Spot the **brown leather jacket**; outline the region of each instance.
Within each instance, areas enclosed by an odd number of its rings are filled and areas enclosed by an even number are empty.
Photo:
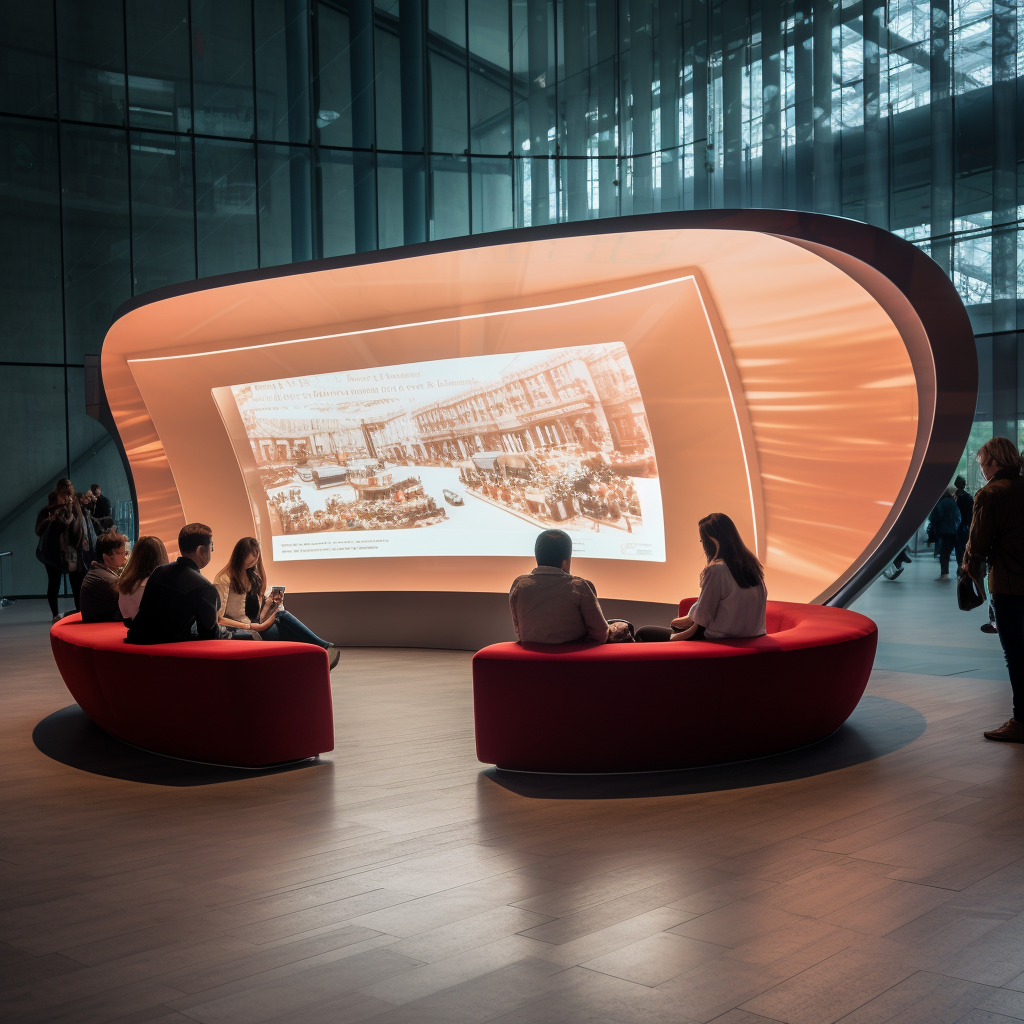
[[[1024,595],[1024,477],[1007,470],[999,470],[987,485],[976,493],[970,534],[964,560],[971,575],[980,579],[984,561],[989,563],[989,591],[995,594],[1012,595]]]

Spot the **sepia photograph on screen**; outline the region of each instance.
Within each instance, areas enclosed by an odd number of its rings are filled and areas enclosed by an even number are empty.
[[[475,356],[337,372],[233,386],[230,391],[243,428],[261,493],[252,497],[264,507],[275,559],[432,555],[530,555],[538,531],[556,527],[572,534],[575,554],[587,557],[664,561],[664,527],[656,458],[642,398],[625,344],[614,343],[511,354]]]

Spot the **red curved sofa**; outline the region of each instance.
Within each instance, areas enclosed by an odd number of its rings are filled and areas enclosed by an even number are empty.
[[[115,737],[152,752],[209,763],[253,768],[302,759],[334,749],[334,730],[328,656],[325,650],[309,644],[268,641],[247,643],[223,640],[142,646],[125,644],[126,628],[120,623],[83,623],[78,613],[57,621],[50,630],[52,652],[59,670],[74,699],[93,722]]]
[[[870,618],[845,609],[768,601],[766,635],[758,638],[620,645],[502,643],[479,650],[472,661],[477,754],[480,761],[510,770],[557,773],[602,773],[669,770],[747,760],[794,749],[827,737],[846,721],[864,692],[874,659],[878,629]],[[680,601],[680,614],[685,614],[695,598]]]

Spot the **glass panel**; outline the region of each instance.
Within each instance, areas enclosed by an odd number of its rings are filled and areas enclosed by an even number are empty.
[[[428,28],[433,38],[430,43],[440,46],[442,42],[452,43],[465,63],[466,38],[466,9],[465,0],[430,0],[428,11]],[[496,4],[493,6],[500,7],[504,5]]]
[[[36,538],[34,528],[37,514],[47,503],[47,497],[57,480],[67,474],[65,407],[65,373],[63,368],[0,366],[0,405],[4,410],[9,438],[4,463],[6,485],[0,492],[0,550],[13,550],[13,557],[2,559],[4,594],[43,595],[46,589],[46,572],[35,556]]]
[[[440,239],[469,234],[469,206],[468,159],[464,157],[433,157],[430,162],[431,172],[431,206],[430,239]]]
[[[261,145],[259,149],[259,195],[260,265],[265,267],[312,259],[311,234],[311,182],[309,150],[305,148]]]
[[[81,364],[84,353],[99,353],[103,338],[112,321],[115,310],[131,296],[127,135],[123,130],[63,126],[61,153],[63,206],[64,270],[66,314],[67,361]]]
[[[54,36],[53,7],[47,3],[11,3],[0,4],[0,110],[13,113],[51,117],[56,116],[56,68],[54,56]]]
[[[255,19],[257,104],[257,125],[260,138],[288,142],[308,142],[310,138],[309,110],[308,17],[306,0],[255,0]]]
[[[483,0],[468,0],[468,26],[470,81],[470,127],[471,149],[473,153],[506,154],[512,149],[511,126],[511,95],[508,9],[506,4]]]
[[[132,225],[133,238],[134,290],[137,294],[156,288],[192,279],[196,276],[196,261],[192,155],[192,139],[160,134],[133,132],[131,136]]]
[[[56,124],[0,117],[0,251],[0,360],[26,359],[36,362],[63,362],[63,343],[58,145]]]
[[[403,178],[403,157],[396,155],[378,154],[377,174],[378,248],[387,248],[404,244]]]
[[[554,35],[554,9],[544,0],[512,0],[513,75],[512,86],[514,96],[515,154],[535,158],[554,154],[556,145]],[[534,223],[540,223],[539,211],[534,210]]]
[[[353,154],[322,149],[320,155],[321,210],[322,214],[322,255],[326,257],[346,255],[356,252],[354,195]]]
[[[319,103],[316,122],[321,145],[352,146],[352,71],[350,60],[349,17],[328,4],[318,4]]]
[[[128,59],[128,111],[130,124],[135,127],[186,132],[192,124],[187,0],[126,0]]]
[[[385,15],[377,11],[374,35],[376,134],[377,145],[380,149],[393,150],[402,150],[401,62],[397,12],[399,6],[395,4],[395,15]]]
[[[431,49],[429,56],[431,119],[431,136],[428,147],[433,151],[460,154],[467,150],[468,142],[468,132],[467,71],[465,65]]]
[[[77,492],[85,491],[94,483],[98,483],[104,495],[110,499],[113,513],[119,503],[130,502],[131,497],[125,470],[114,440],[100,423],[85,413],[85,370],[81,368],[67,368],[67,410],[71,478]]]
[[[474,157],[471,164],[472,200],[472,222],[474,234],[505,229],[513,227],[512,192],[512,162],[506,158],[490,158]]]
[[[253,82],[253,47],[250,0],[192,0],[192,11],[195,130],[201,134],[238,137],[248,139],[254,137]]]
[[[258,264],[257,241],[255,165],[254,147],[246,143],[215,140],[195,139],[198,263],[199,277],[255,268]]]
[[[123,5],[122,0],[96,0],[87,4],[76,0],[56,0],[60,115],[66,119],[120,125],[125,124],[125,67]]]

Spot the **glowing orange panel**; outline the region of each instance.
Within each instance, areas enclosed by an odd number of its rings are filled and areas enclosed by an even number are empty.
[[[568,530],[575,540],[574,570],[593,580],[604,597],[671,603],[694,589],[703,560],[695,523],[709,511],[727,511],[764,562],[770,595],[777,600],[821,600],[846,592],[884,556],[949,467],[970,423],[973,345],[962,309],[938,268],[910,246],[857,224],[850,244],[838,244],[834,219],[766,212],[747,225],[736,214],[639,218],[587,227],[528,231],[310,264],[207,282],[139,304],[117,319],[103,344],[102,369],[106,395],[134,477],[141,533],[160,534],[170,547],[185,520],[210,524],[222,555],[240,535],[259,536],[272,580],[294,591],[506,591],[511,578],[530,567],[535,534],[550,525]],[[915,282],[898,282],[889,265],[915,270]],[[946,386],[955,363],[960,383]]]

